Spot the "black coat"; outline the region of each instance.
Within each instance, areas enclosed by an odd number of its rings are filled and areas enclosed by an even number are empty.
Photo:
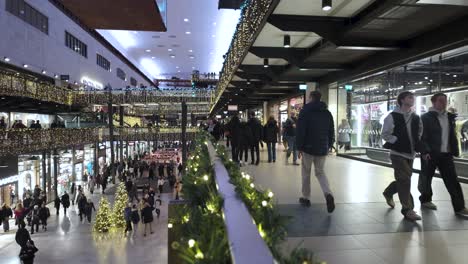
[[[276,120],[272,120],[274,121],[268,121],[268,122],[264,127],[264,132],[263,137],[265,142],[270,143],[276,143],[278,138],[279,128],[277,124]]]
[[[252,133],[253,139],[253,143],[257,143],[261,141],[262,140],[263,132],[263,128],[260,122],[257,118],[253,117],[254,118],[250,118],[248,122],[248,126],[250,127]]]
[[[240,143],[239,141],[240,146],[247,147],[251,146],[253,144],[254,140],[254,138],[252,132],[250,128],[246,122],[242,122],[240,125]]]
[[[70,199],[68,194],[64,194],[61,199],[62,203],[62,205],[66,208],[68,208],[70,205]]]
[[[132,210],[131,214],[130,218],[131,216],[131,219],[132,223],[136,224],[140,222],[140,217],[138,211],[139,210]]]
[[[440,154],[441,145],[442,143],[441,137],[442,131],[440,123],[438,119],[438,113],[434,111],[431,111],[421,116],[421,119],[423,123],[423,134],[421,139],[423,147],[422,153],[426,154],[427,153],[434,155]],[[450,152],[453,156],[458,157],[460,153],[455,129],[456,127],[456,115],[451,113],[447,113],[448,117],[449,129],[449,143]]]
[[[292,137],[296,136],[296,120],[292,119],[293,118],[288,118],[285,122],[283,127],[284,131],[283,132],[283,136],[288,137]]]
[[[151,206],[147,206],[142,209],[142,214],[143,222],[145,223],[149,223],[153,222],[153,217],[152,210]]]
[[[240,136],[241,138],[240,131],[240,121],[238,117],[237,116],[233,116],[230,121],[227,125],[227,130],[229,131],[232,145],[235,146],[239,146],[240,144]]]
[[[305,105],[299,115],[296,132],[296,141],[297,149],[311,155],[323,156],[328,154],[329,150],[333,145],[335,140],[335,136],[333,118],[330,112],[328,111],[327,106],[324,102],[312,102]]]

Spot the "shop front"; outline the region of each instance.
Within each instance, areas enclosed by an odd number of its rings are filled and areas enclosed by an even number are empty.
[[[468,46],[460,48],[394,68],[369,76],[347,82],[338,83],[330,94],[336,95],[337,106],[335,110],[337,114],[336,120],[338,148],[338,152],[345,155],[359,156],[366,159],[383,159],[388,151],[383,149],[384,140],[380,136],[384,118],[396,108],[396,96],[403,91],[411,91],[416,95],[415,112],[420,115],[428,112],[431,105],[430,97],[435,93],[442,92],[448,96],[448,111],[457,113],[456,127],[460,146],[462,159],[468,159],[468,50]]]

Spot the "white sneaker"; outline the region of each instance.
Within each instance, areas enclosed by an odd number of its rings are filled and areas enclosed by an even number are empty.
[[[437,206],[434,203],[430,202],[424,202],[426,203],[422,203],[421,206],[424,208],[432,210],[437,210]]]
[[[418,215],[415,211],[411,210],[409,211],[405,214],[405,218],[411,221],[415,221],[423,219]]]
[[[463,209],[455,213],[458,215],[464,217],[468,217],[468,209],[466,208]]]

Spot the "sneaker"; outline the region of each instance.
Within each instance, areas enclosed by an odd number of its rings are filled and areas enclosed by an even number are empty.
[[[305,198],[302,198],[302,196],[299,200],[300,204],[304,206],[309,207],[311,204],[309,199]]]
[[[335,206],[334,199],[333,195],[329,194],[326,195],[326,199],[327,209],[328,213],[331,213],[335,210]]]
[[[422,216],[420,216],[414,211],[413,210],[409,210],[405,215],[404,217],[409,220],[411,221],[415,221],[423,219],[420,217]]]
[[[395,207],[395,203],[393,199],[393,197],[389,196],[384,193],[383,194],[384,198],[385,196],[386,202],[392,209]]]
[[[434,203],[430,202],[426,202],[424,203],[423,204],[422,202],[421,207],[432,210],[437,210],[437,207]]]
[[[466,208],[465,208],[461,210],[456,212],[456,216],[457,215],[464,217],[468,217],[468,209]]]

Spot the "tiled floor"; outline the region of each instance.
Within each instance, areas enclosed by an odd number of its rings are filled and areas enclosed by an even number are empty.
[[[160,219],[154,217],[153,228],[154,234],[143,237],[141,223],[136,238],[124,237],[123,234],[112,234],[96,236],[91,232],[92,225],[80,223],[78,214],[75,207],[69,212],[67,217],[64,217],[61,210],[59,217],[55,215],[55,210],[51,210],[51,216],[49,219],[48,232],[41,231],[31,236],[39,250],[36,255],[35,263],[45,263],[49,264],[62,263],[75,263],[80,264],[85,263],[89,264],[94,263],[106,264],[111,263],[121,264],[132,263],[167,263],[167,206],[169,198],[169,194],[163,194]],[[19,248],[15,241],[15,233],[13,229],[9,234],[4,234],[0,227],[0,264],[13,264],[20,263],[18,256]],[[101,195],[95,193],[92,197],[97,208]],[[106,195],[113,202],[113,194]]]
[[[283,249],[287,252],[299,245],[310,249],[316,253],[317,258],[331,264],[370,263],[368,264],[387,263],[403,264],[429,263],[468,263],[468,220],[454,216],[449,196],[442,181],[435,178],[433,183],[434,201],[439,207],[438,211],[421,210],[418,198],[417,181],[418,175],[414,174],[412,181],[412,193],[415,199],[416,211],[422,214],[423,220],[413,223],[402,219],[399,202],[394,210],[389,209],[382,196],[382,191],[393,179],[392,169],[352,160],[330,156],[326,164],[326,170],[337,204],[335,213],[327,214],[324,197],[312,171],[312,206],[308,209],[298,205],[301,187],[301,166],[285,165],[285,153],[280,150],[277,152],[278,158],[276,163],[266,163],[266,153],[263,149],[260,166],[247,165],[241,168],[255,178],[256,184],[262,187],[273,191],[281,213],[292,217],[288,227],[288,237]],[[464,192],[468,196],[468,185],[462,184]],[[398,196],[393,197],[398,202]]]

